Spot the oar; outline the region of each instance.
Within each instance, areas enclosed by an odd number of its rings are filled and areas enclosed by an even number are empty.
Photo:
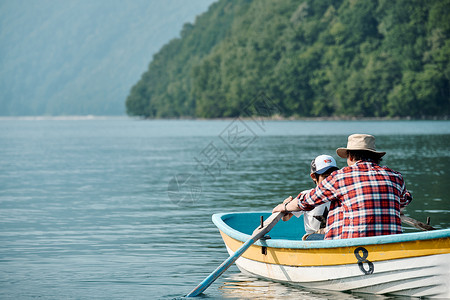
[[[412,218],[405,216],[402,212],[401,214],[401,221],[409,225],[411,225],[419,229],[425,231],[434,230],[437,229],[433,227],[428,224],[423,223]]]
[[[267,218],[261,226],[255,229],[250,239],[243,244],[236,252],[227,259],[214,271],[209,275],[195,288],[188,294],[187,293],[186,297],[193,297],[197,296],[203,292],[239,258],[250,246],[261,238],[271,230],[276,224],[286,213],[284,212],[278,212],[273,214],[268,218]]]

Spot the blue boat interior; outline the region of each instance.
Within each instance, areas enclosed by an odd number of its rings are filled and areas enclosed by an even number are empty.
[[[394,243],[423,240],[442,238],[450,238],[450,229],[444,229],[429,231],[424,231],[391,235],[346,239],[329,240],[301,241],[305,232],[303,220],[303,216],[297,217],[293,216],[290,220],[285,222],[280,220],[268,234],[271,239],[257,241],[256,244],[266,246],[280,248],[327,248],[353,246],[361,245]],[[225,234],[233,238],[244,242],[248,240],[255,230],[261,223],[261,215],[265,221],[271,214],[268,212],[239,212],[235,213],[219,213],[212,216],[213,223]]]
[[[257,213],[234,214],[230,214],[223,216],[222,220],[229,226],[235,230],[252,236],[253,231],[261,224],[260,220],[262,215],[265,221],[271,214],[267,213],[255,212]],[[268,234],[271,238],[277,239],[292,240],[300,240],[306,232],[304,228],[303,215],[298,218],[293,215],[290,220],[285,222],[281,220],[275,226]]]

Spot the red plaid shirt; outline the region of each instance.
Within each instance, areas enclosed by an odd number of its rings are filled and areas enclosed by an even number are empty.
[[[303,210],[307,211],[311,210],[316,206],[327,202],[331,202],[327,223],[325,239],[340,239],[395,234],[401,233],[400,209],[410,203],[412,199],[411,194],[406,190],[404,181],[401,174],[386,167],[382,167],[371,162],[359,161],[357,163],[334,172],[309,193],[298,195],[298,206]]]

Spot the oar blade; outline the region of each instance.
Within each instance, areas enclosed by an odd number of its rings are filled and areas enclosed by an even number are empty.
[[[231,256],[227,259],[217,268],[209,275],[195,288],[188,294],[187,293],[186,297],[195,297],[199,295],[204,291],[219,277],[241,256],[243,252],[244,252],[255,242],[251,239],[250,239],[245,243]]]
[[[252,235],[250,239],[245,242],[235,253],[228,258],[215,270],[209,275],[196,287],[188,294],[187,293],[186,297],[195,297],[199,295],[204,291],[219,277],[246,251],[250,246],[262,237],[272,229],[278,221],[282,218],[285,213],[278,212],[273,214],[268,218],[264,222],[262,227],[256,228]]]

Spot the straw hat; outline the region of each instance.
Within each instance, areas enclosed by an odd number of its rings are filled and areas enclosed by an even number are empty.
[[[378,154],[380,158],[386,154],[386,152],[380,152],[376,151],[375,144],[375,137],[371,135],[365,134],[353,134],[348,137],[348,141],[347,146],[346,148],[338,148],[336,151],[337,155],[342,158],[347,158],[347,150],[360,150],[369,151],[373,153]]]

